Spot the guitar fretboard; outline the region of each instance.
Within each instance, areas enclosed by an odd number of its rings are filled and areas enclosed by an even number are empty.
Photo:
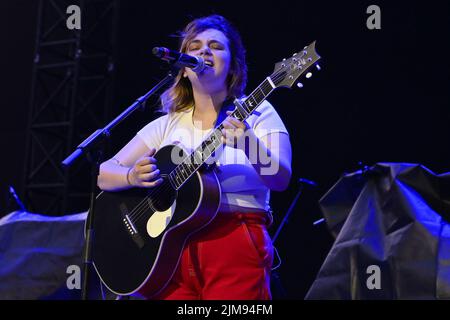
[[[221,122],[203,142],[172,171],[169,175],[170,182],[178,190],[214,153],[222,144],[222,132],[223,126]],[[253,112],[270,94],[275,88],[274,82],[272,81],[271,77],[267,77],[250,95],[243,100],[240,101],[242,109],[237,108],[233,111],[232,116],[241,121],[247,119]]]

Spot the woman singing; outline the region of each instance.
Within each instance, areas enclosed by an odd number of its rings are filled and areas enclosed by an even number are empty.
[[[269,102],[265,101],[242,123],[227,111],[223,125],[223,148],[215,156],[215,170],[221,186],[221,201],[219,211],[212,222],[189,238],[186,243],[175,273],[168,285],[153,299],[271,299],[270,286],[270,274],[273,258],[273,247],[266,227],[272,222],[269,208],[270,190],[281,191],[287,188],[291,175],[291,147],[287,130],[277,113]],[[154,155],[163,146],[176,143],[187,149],[195,149],[215,126],[222,108],[235,98],[243,98],[247,75],[245,52],[240,36],[231,24],[221,16],[214,15],[192,20],[184,30],[180,51],[190,55],[203,57],[206,65],[204,70],[197,73],[188,68],[181,69],[173,84],[161,97],[162,109],[166,114],[151,122],[139,131],[133,139],[112,158],[101,165],[98,184],[102,190],[113,191],[134,187],[153,188],[162,182]]]

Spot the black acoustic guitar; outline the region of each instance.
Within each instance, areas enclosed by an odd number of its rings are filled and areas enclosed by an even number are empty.
[[[92,250],[93,264],[101,280],[109,290],[119,295],[128,295],[138,293],[148,297],[156,295],[168,284],[176,269],[185,243],[188,237],[212,221],[217,213],[221,197],[221,188],[214,170],[205,170],[205,162],[222,143],[221,139],[223,127],[221,123],[213,131],[193,152],[188,153],[176,145],[165,146],[157,151],[155,155],[163,182],[155,188],[135,188],[118,192],[101,192],[96,199],[96,211],[93,223],[95,234]],[[320,58],[315,50],[315,41],[291,57],[276,64],[274,72],[268,77],[246,98],[234,101],[235,107],[232,116],[242,121],[246,119],[267,97],[275,89],[281,87],[292,87],[299,77],[313,67]]]

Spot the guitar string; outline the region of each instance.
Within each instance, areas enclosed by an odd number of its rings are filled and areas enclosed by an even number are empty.
[[[170,191],[169,184],[165,184],[164,188],[156,188],[150,191],[150,192],[132,211],[128,217],[135,223],[139,221],[141,217],[143,217],[147,209],[151,207],[151,204],[146,201],[151,197],[159,195],[162,191]],[[268,83],[263,82],[261,86],[257,87],[250,96],[256,95],[257,94],[261,95],[262,94],[257,92],[259,88],[262,92],[264,98],[268,96],[274,88]],[[272,81],[274,82],[278,82],[282,76],[283,72],[282,71],[278,74],[274,73]],[[190,157],[190,155],[184,159],[180,165],[184,165],[186,159]],[[263,93],[269,88],[272,90],[267,94]],[[172,170],[175,171],[176,169]]]
[[[131,221],[137,222],[144,214],[147,210],[149,205],[150,206],[152,205],[147,202],[149,197],[158,195],[159,194],[164,191],[168,191],[169,189],[169,185],[167,184],[162,188],[157,188],[157,190],[153,189],[152,191],[158,191],[155,193],[150,192],[150,194],[143,199],[140,204],[137,205],[134,210],[130,213],[129,218],[133,220]],[[270,88],[273,89],[270,84],[263,83],[263,85],[259,87],[263,90],[263,94],[266,98],[269,94],[264,94],[265,91]],[[185,159],[187,159],[192,155],[189,155],[184,159],[180,165],[185,165]],[[193,171],[191,174],[188,174],[188,178],[194,173]],[[258,88],[253,91],[257,92]],[[276,76],[274,76],[274,79],[276,79]],[[147,207],[146,202],[148,205]],[[260,92],[259,95],[261,94]],[[190,171],[192,170],[187,170]]]
[[[147,209],[148,209],[144,202],[153,195],[155,196],[161,193],[161,192],[170,191],[171,185],[167,182],[163,188],[158,188],[157,190],[153,189],[150,194],[141,201],[141,204],[138,204],[135,209],[129,217],[137,222],[144,214]],[[186,181],[196,172],[198,168],[192,170],[192,163],[191,161],[193,156],[194,164],[198,165],[197,160],[193,154],[193,152],[183,159],[179,166],[185,166],[181,171],[182,172],[181,176],[184,181]],[[202,162],[206,161],[215,151],[214,149],[212,153],[209,148],[207,148],[210,152],[209,156]],[[209,139],[213,134],[212,132],[205,141]],[[189,159],[190,164],[186,164],[186,160]],[[221,124],[215,129],[219,128],[223,128]],[[179,172],[174,174],[180,176]],[[184,182],[178,186],[179,189]],[[147,202],[149,207],[151,207],[151,204]],[[172,172],[177,171],[176,167]],[[201,163],[200,165],[197,167],[201,167]],[[178,182],[175,180],[176,184]]]
[[[150,193],[131,211],[129,217],[133,222],[137,222],[144,214],[151,205],[146,200],[153,196],[157,196],[164,191],[169,191],[171,187],[169,181],[163,188],[159,188],[151,189]],[[270,83],[266,84],[264,80],[262,85],[257,87],[250,95],[251,96],[256,95],[259,88],[262,92],[264,98],[268,96],[271,92],[274,89]],[[274,73],[271,79],[276,84],[283,76],[284,71],[279,71],[278,74]],[[185,160],[191,157],[192,153],[190,155],[186,156],[183,160],[180,165],[185,166]],[[263,92],[270,88],[271,90],[267,95]],[[185,181],[193,174],[196,170],[187,176],[189,177]],[[148,207],[144,204],[148,203]],[[177,166],[172,172],[176,170]]]
[[[150,208],[152,204],[147,202],[148,199],[153,196],[157,196],[159,194],[164,191],[169,191],[170,189],[168,183],[162,188],[156,188],[157,190],[153,189],[132,211],[128,217],[135,223],[139,221],[141,217],[143,217],[148,208]],[[269,84],[263,82],[261,86],[257,87],[250,96],[256,95],[259,88],[262,92],[264,98],[268,96],[274,88]],[[279,74],[274,74],[272,81],[274,82],[278,82],[283,72],[279,72]],[[185,159],[190,158],[190,155],[184,159],[180,165],[185,165]],[[272,90],[267,94],[263,93],[269,88]],[[189,174],[188,177],[189,178],[192,174]],[[257,93],[260,95],[262,93]],[[146,206],[145,204],[149,204]]]
[[[168,191],[173,188],[170,183],[166,183],[164,187],[160,188],[155,187],[155,189],[149,189],[151,190],[148,196],[144,197],[144,198],[135,208],[129,215],[130,219],[137,221],[148,208],[145,204],[146,201],[149,197],[158,195],[162,192]],[[180,176],[186,181],[196,170],[193,171],[191,166],[189,170],[187,170],[185,166],[184,171],[192,171],[186,179],[184,175]],[[184,158],[180,165],[186,166],[186,159],[192,159],[192,153]],[[167,175],[170,176],[174,170],[177,171],[176,167],[172,172]],[[175,179],[174,183],[176,184],[177,182]],[[194,157],[194,161],[196,161],[195,156]],[[174,173],[179,176],[180,174]],[[148,206],[152,206],[149,203]],[[180,185],[178,188],[182,186]]]
[[[145,212],[147,211],[148,207],[151,207],[151,203],[147,201],[149,197],[158,195],[159,194],[164,191],[169,191],[170,187],[167,183],[163,188],[157,188],[157,190],[154,189],[148,196],[144,198],[140,205],[136,206],[135,210],[132,211],[132,214],[130,214],[130,219],[131,219],[135,222],[139,221],[141,217],[143,217]],[[186,165],[184,160],[180,165]],[[192,175],[195,171],[190,174],[188,174],[188,178]],[[267,85],[263,90],[268,89]],[[191,169],[187,170],[183,169],[189,172]],[[189,159],[189,156],[185,157]],[[263,95],[267,96],[266,94]],[[182,178],[185,179],[185,177]]]

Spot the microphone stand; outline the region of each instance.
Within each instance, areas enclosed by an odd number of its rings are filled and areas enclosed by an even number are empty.
[[[318,186],[316,182],[301,178],[297,181],[301,184],[300,185],[299,189],[295,197],[288,210],[278,228],[275,234],[272,239],[272,244],[274,244],[280,233],[285,224],[287,223],[290,216],[303,190],[305,185],[309,185],[314,187]]]
[[[278,227],[272,239],[272,244],[273,246],[278,237],[281,231],[284,226],[288,221],[290,216],[298,201],[298,200],[304,189],[306,185],[307,186],[317,187],[317,183],[313,181],[301,178],[298,181],[300,184],[298,191],[288,210],[284,216],[282,221]],[[277,289],[281,298],[285,297],[286,293],[281,283],[281,279],[279,274],[276,270],[281,264],[281,260],[275,247],[275,250],[277,253],[278,260],[280,260],[280,262],[277,266],[272,269],[272,277],[275,281],[274,280],[274,285]]]
[[[91,165],[90,202],[89,211],[86,223],[85,232],[85,244],[83,252],[83,277],[81,299],[88,300],[88,292],[89,272],[92,261],[92,243],[94,240],[94,233],[93,224],[95,213],[95,202],[97,183],[97,179],[99,172],[99,167],[103,160],[104,144],[110,136],[113,129],[135,111],[145,105],[146,100],[168,84],[172,80],[179,69],[172,65],[167,75],[147,93],[139,98],[130,106],[107,125],[103,128],[95,131],[74,150],[62,163],[65,168],[69,168],[80,157],[85,154]]]

